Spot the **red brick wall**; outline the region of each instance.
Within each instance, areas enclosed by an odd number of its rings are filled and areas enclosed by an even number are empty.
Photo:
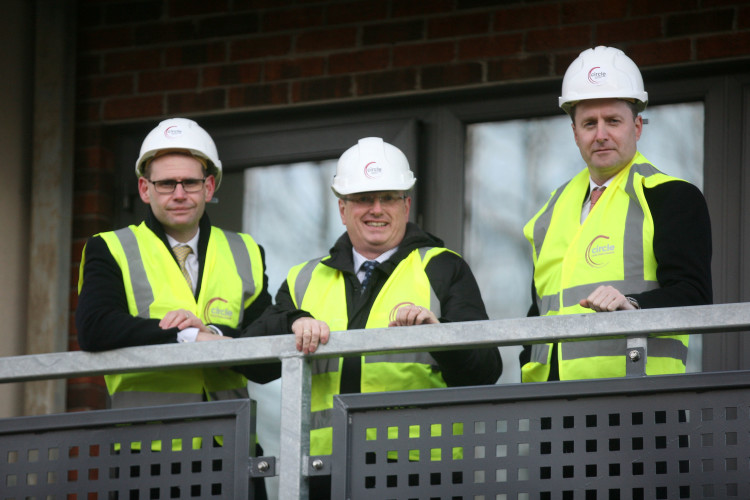
[[[70,307],[75,310],[78,261],[85,238],[96,232],[112,229],[114,162],[100,140],[102,126],[124,121],[206,113],[392,95],[561,76],[572,59],[585,47],[610,44],[623,49],[642,67],[746,57],[750,51],[750,5],[740,0],[571,0],[567,1],[415,0],[129,0],[78,0],[77,123],[73,266]],[[103,399],[103,389],[96,379],[71,381],[68,397],[71,410],[98,406]],[[70,349],[76,349],[75,326],[71,325]]]

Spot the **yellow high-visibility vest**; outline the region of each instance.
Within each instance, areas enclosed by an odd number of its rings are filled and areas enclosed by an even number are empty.
[[[259,247],[249,235],[230,232],[212,226],[208,241],[199,295],[195,297],[180,270],[170,249],[142,222],[142,224],[100,234],[121,270],[130,314],[137,317],[161,319],[169,310],[184,309],[191,311],[205,323],[235,327],[241,324],[245,309],[259,296],[263,286],[263,265]],[[126,407],[201,402],[205,393],[209,399],[228,399],[247,396],[246,380],[243,376],[225,368],[195,368],[158,372],[145,372],[109,375],[105,376],[113,407]],[[85,249],[79,279],[79,293],[83,284]]]
[[[524,233],[532,247],[537,306],[541,315],[592,313],[591,309],[581,307],[578,302],[602,285],[611,285],[626,295],[658,288],[656,274],[657,264],[653,249],[654,224],[643,190],[667,182],[680,180],[661,173],[638,152],[629,165],[615,176],[584,222],[580,222],[582,204],[589,186],[589,174],[586,168],[567,183],[554,191],[546,204],[524,227]],[[626,374],[625,339],[560,343],[557,351],[560,380],[619,377]],[[687,355],[688,335],[673,335],[648,338],[646,374],[684,373]],[[532,345],[531,360],[522,367],[523,382],[546,381],[549,375],[552,344]]]
[[[433,247],[416,249],[401,261],[381,289],[371,308],[365,328],[386,328],[399,306],[412,304],[429,309],[440,318],[440,303],[424,270],[431,258],[449,249]],[[315,318],[326,322],[332,331],[348,330],[348,318],[344,278],[343,273],[324,264],[328,256],[300,264],[289,271],[287,281],[295,306],[311,313]],[[361,357],[361,389],[362,393],[433,388],[442,388],[447,386],[437,366],[437,362],[427,353],[406,353],[400,354],[369,355]],[[333,396],[340,393],[343,358],[313,359],[311,405],[312,417],[310,451],[311,455],[329,455],[332,451],[332,420]]]

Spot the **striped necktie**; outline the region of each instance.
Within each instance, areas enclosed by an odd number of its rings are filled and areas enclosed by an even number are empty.
[[[590,210],[592,210],[594,206],[603,193],[603,191],[607,188],[605,187],[597,187],[592,190],[590,197]]]

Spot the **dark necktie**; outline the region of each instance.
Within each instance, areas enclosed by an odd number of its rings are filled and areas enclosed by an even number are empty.
[[[603,193],[603,191],[607,188],[605,187],[597,187],[592,190],[590,197],[590,210],[592,210],[594,206]]]
[[[364,271],[364,276],[361,285],[361,293],[364,293],[369,283],[372,276],[373,271],[377,265],[377,261],[365,261],[362,265],[360,269]]]

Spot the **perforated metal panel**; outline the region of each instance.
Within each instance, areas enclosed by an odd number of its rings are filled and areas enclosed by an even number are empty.
[[[558,382],[463,389],[432,390],[370,395],[348,395],[335,398],[333,494],[334,499],[449,499],[496,500],[609,499],[750,498],[750,373],[742,372],[571,382]]]
[[[111,410],[0,420],[0,499],[144,499],[202,498],[243,499],[249,496],[248,461],[251,438],[254,443],[254,402],[246,399],[218,402],[118,410]]]

